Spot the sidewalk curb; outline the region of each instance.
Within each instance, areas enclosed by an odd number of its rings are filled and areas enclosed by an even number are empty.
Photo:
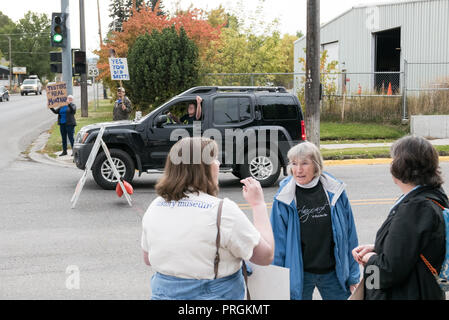
[[[36,162],[45,164],[50,165],[55,165],[60,167],[71,168],[76,168],[76,165],[72,162],[69,163],[68,161],[55,159],[46,154],[39,152],[44,149],[50,135],[48,132],[44,132],[32,143],[31,148],[29,155],[30,159]],[[357,159],[335,160],[325,160],[324,163],[325,166],[339,166],[362,165],[373,165],[390,164],[393,159],[387,158],[375,158],[371,159]],[[440,162],[449,162],[449,156],[440,156]]]
[[[392,160],[391,158],[376,158],[372,159],[358,159],[336,160],[325,160],[324,163],[325,166],[333,166],[354,165],[370,165],[389,164],[393,161]],[[449,162],[449,156],[443,156],[439,157],[439,162]]]
[[[57,166],[67,168],[76,168],[75,164],[70,164],[66,162],[59,161],[48,156],[48,154],[41,153],[45,146],[47,142],[50,135],[48,132],[44,132],[32,143],[30,151],[28,155],[32,161],[48,165]]]

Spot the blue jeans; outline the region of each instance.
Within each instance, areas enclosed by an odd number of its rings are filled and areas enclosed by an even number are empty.
[[[74,140],[74,134],[75,126],[72,125],[60,124],[60,131],[62,139],[62,142],[63,152],[67,152],[67,136],[73,150]]]
[[[241,269],[238,272],[227,277],[214,280],[206,280],[184,279],[165,275],[158,273],[154,274],[151,280],[152,300],[243,300],[245,295],[245,284],[243,275]]]
[[[347,300],[350,295],[349,287],[348,289],[342,288],[339,282],[335,271],[327,274],[315,274],[304,272],[303,293],[303,300],[312,300],[314,288],[317,287],[321,296],[323,300]]]

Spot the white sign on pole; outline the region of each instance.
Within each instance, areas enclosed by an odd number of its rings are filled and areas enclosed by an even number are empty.
[[[115,165],[112,160],[109,150],[106,145],[102,139],[105,129],[104,125],[100,130],[90,154],[87,162],[85,170],[82,176],[77,185],[74,193],[71,200],[72,205],[72,209],[74,209],[77,203],[87,178],[88,173],[91,169],[100,148],[102,147],[107,157],[108,161],[119,184],[127,200],[129,205],[132,206],[132,200],[127,192],[125,187],[121,180],[121,177],[117,170]]]
[[[27,72],[27,68],[25,67],[13,67],[13,74],[26,74]]]
[[[96,65],[97,64],[89,64],[88,67],[88,76],[91,77],[98,77],[99,75],[99,71]]]
[[[109,58],[111,77],[112,80],[118,80],[129,81],[130,79],[128,68],[128,65],[127,58]]]

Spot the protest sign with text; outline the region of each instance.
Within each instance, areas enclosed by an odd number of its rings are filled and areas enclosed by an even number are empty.
[[[50,108],[59,108],[64,106],[67,105],[67,84],[64,82],[58,82],[56,83],[49,83],[46,88],[47,96],[47,107]]]
[[[125,81],[129,81],[130,79],[128,68],[127,58],[109,58],[110,69],[111,75],[111,79],[114,80]]]

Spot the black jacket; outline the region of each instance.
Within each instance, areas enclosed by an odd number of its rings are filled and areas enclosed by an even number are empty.
[[[75,126],[77,125],[75,117],[76,111],[77,108],[75,104],[71,103],[67,105],[69,106],[68,107],[66,115],[66,125],[71,126]],[[59,109],[57,110],[53,109],[55,108],[50,108],[50,110],[54,113],[58,115],[58,125],[60,125],[61,116],[59,113]]]
[[[420,257],[422,253],[439,273],[445,256],[445,226],[441,208],[428,199],[435,200],[445,207],[449,206],[448,199],[443,190],[430,187],[422,187],[409,193],[400,204],[394,207],[376,235],[375,248],[376,255],[370,258],[365,268],[365,280],[371,275],[371,288],[375,283],[373,276],[375,267],[367,272],[367,268],[371,266],[378,267],[380,288],[368,290],[365,286],[365,300],[436,300],[445,299],[444,293],[440,288],[432,274]]]

